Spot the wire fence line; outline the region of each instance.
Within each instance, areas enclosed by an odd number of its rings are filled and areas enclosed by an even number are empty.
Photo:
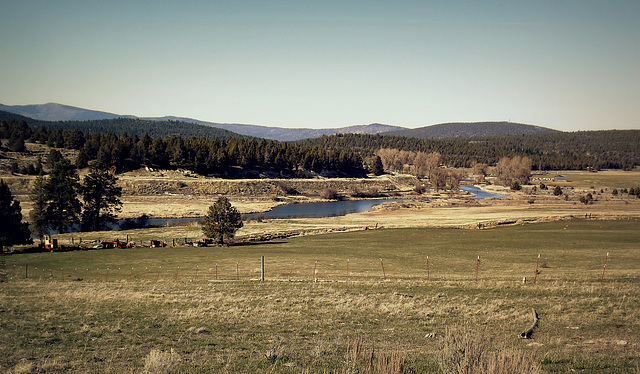
[[[470,259],[467,269],[446,269],[442,264],[435,270],[428,257],[424,268],[404,269],[393,263],[385,265],[384,258],[352,261],[351,259],[324,261],[320,260],[308,261],[262,260],[250,260],[244,259],[235,261],[227,259],[216,262],[208,261],[202,264],[189,263],[185,265],[148,265],[142,264],[89,266],[81,267],[56,267],[28,264],[7,266],[6,261],[0,261],[0,280],[7,281],[26,279],[49,281],[104,282],[160,282],[173,281],[178,282],[269,281],[285,281],[344,282],[393,280],[398,281],[463,281],[467,282],[508,281],[527,283],[547,282],[568,279],[602,283],[606,280],[609,257],[608,252],[603,267],[599,269],[581,269],[575,268],[569,273],[541,275],[540,262],[533,262],[530,267],[523,267],[521,272],[502,272],[494,268],[483,269],[481,257]]]

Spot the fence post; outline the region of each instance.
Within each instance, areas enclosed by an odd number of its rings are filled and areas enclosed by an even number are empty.
[[[295,262],[294,260],[292,263],[292,264],[290,272],[288,279],[290,281],[291,281],[292,273],[294,268]]]
[[[265,257],[263,256],[261,256],[261,276],[260,280],[263,281],[265,280]]]
[[[196,268],[194,281],[198,281],[197,280],[199,265],[197,265]]]
[[[132,267],[130,272],[129,281],[130,283],[132,279],[133,267]]]
[[[175,275],[174,280],[177,281],[179,273],[179,271],[180,267],[178,265]]]
[[[538,256],[536,268],[534,278],[534,285],[537,281],[537,277],[539,273],[539,269],[540,259],[541,255],[539,254]]]
[[[236,280],[239,280],[239,263],[240,262],[236,261]]]
[[[476,274],[475,281],[478,282],[479,271],[480,261],[480,256],[477,257],[477,261]]]
[[[350,259],[347,259],[347,274],[346,281],[349,282],[349,269]]]
[[[25,279],[28,278],[28,264],[25,264]]]
[[[608,262],[609,252],[607,252],[605,262],[601,279],[601,284],[603,284],[604,280],[605,273]]]
[[[313,278],[314,282],[317,282],[317,278],[316,274],[317,270],[317,265],[318,261],[316,260],[314,264]]]
[[[383,274],[383,279],[386,280],[386,274],[384,266],[383,259],[381,258],[378,259],[380,260]]]
[[[430,278],[430,269],[429,256],[427,256],[427,279],[429,282]]]

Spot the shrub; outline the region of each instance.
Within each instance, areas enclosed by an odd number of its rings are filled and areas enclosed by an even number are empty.
[[[559,196],[563,194],[562,188],[559,186],[555,186],[553,193],[555,196]]]
[[[578,200],[586,205],[590,204],[593,202],[593,198],[591,194],[592,193],[587,193],[587,195],[581,196]]]
[[[325,187],[322,191],[320,195],[321,198],[326,199],[338,199],[339,195],[338,194],[334,189],[327,187]]]

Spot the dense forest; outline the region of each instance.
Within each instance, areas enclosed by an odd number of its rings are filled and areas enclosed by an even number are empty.
[[[192,170],[201,174],[228,177],[255,177],[261,174],[276,177],[300,177],[318,174],[329,176],[361,176],[366,172],[363,160],[371,159],[380,149],[393,149],[411,152],[438,153],[442,164],[452,167],[472,167],[477,163],[496,165],[501,158],[518,156],[531,158],[533,170],[630,169],[640,164],[640,130],[618,130],[544,133],[540,134],[440,139],[420,139],[411,137],[387,135],[339,134],[291,143],[245,137],[222,129],[174,121],[162,122],[123,118],[112,120],[52,122],[39,121],[6,112],[0,112],[0,138],[9,140],[7,146],[14,151],[24,151],[24,141],[79,150],[76,166],[85,167],[92,160],[96,159],[121,171],[130,170],[145,166],[164,169],[177,168]],[[37,165],[29,170],[40,171]],[[199,134],[204,131],[201,135],[188,136],[184,134]]]
[[[11,150],[20,152],[25,150],[25,141],[43,144],[53,147],[79,150],[75,163],[78,168],[86,167],[91,160],[97,160],[106,165],[115,167],[118,172],[136,169],[144,166],[162,169],[185,169],[194,171],[204,175],[213,175],[227,177],[255,177],[265,174],[272,177],[306,177],[315,173],[331,177],[342,176],[358,177],[366,174],[359,152],[344,150],[340,151],[304,144],[284,143],[280,142],[241,137],[214,138],[173,136],[153,137],[147,134],[140,136],[124,133],[117,135],[110,133],[84,132],[78,129],[54,130],[43,127],[34,130],[24,121],[7,120],[0,122],[0,139],[9,139],[7,146]]]
[[[608,130],[602,131],[568,132],[556,132],[543,134],[441,139],[422,139],[399,136],[352,134],[340,134],[303,141],[306,145],[322,147],[326,149],[347,149],[360,152],[365,157],[370,157],[380,149],[396,149],[408,151],[429,153],[436,152],[440,153],[442,162],[450,167],[471,167],[478,162],[494,166],[502,157],[525,156],[531,158],[533,170],[579,170],[591,168],[596,169],[630,169],[640,164],[640,130]]]
[[[445,123],[412,129],[404,129],[385,133],[385,135],[391,135],[411,137],[426,139],[465,137],[487,136],[524,135],[557,132],[557,130],[531,125],[501,121],[499,122],[478,122],[456,123]]]
[[[124,132],[130,135],[143,136],[145,133],[152,137],[165,137],[169,136],[213,138],[244,137],[244,136],[227,130],[215,127],[174,120],[166,120],[162,121],[138,119],[134,118],[126,118],[80,121],[58,121],[54,122],[37,120],[4,111],[0,111],[0,120],[8,121],[11,120],[25,122],[34,129],[44,127],[50,130],[70,130],[75,129],[85,132],[103,133],[101,134],[112,133],[119,134]]]

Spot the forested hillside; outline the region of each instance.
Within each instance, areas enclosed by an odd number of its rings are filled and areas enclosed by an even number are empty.
[[[495,165],[502,157],[527,156],[533,160],[533,170],[577,170],[590,168],[601,169],[609,168],[618,169],[629,169],[636,165],[640,165],[640,130],[605,130],[607,131],[563,132],[556,132],[544,134],[465,138],[425,139],[397,136],[346,134],[327,136],[306,141],[304,144],[326,148],[348,149],[361,152],[365,158],[372,155],[378,150],[384,148],[428,153],[439,152],[445,165],[455,167],[471,167],[477,162]]]
[[[25,141],[46,144],[52,147],[74,149],[80,151],[75,162],[78,168],[85,167],[93,160],[98,160],[105,165],[115,167],[118,172],[135,169],[144,166],[162,169],[188,169],[202,174],[236,178],[257,177],[264,175],[275,177],[307,177],[315,173],[327,176],[344,176],[355,177],[364,176],[365,172],[360,153],[346,150],[338,151],[305,144],[295,144],[249,138],[230,137],[224,138],[188,137],[173,136],[152,137],[147,134],[140,136],[123,133],[116,135],[112,133],[84,132],[78,129],[49,129],[43,126],[33,130],[25,121],[3,120],[0,124],[0,139],[9,139],[7,146],[12,151],[21,152],[25,151]],[[37,164],[27,170],[39,170]]]
[[[80,121],[58,121],[54,122],[37,120],[7,112],[0,111],[0,120],[13,120],[24,121],[33,128],[44,127],[51,130],[64,130],[77,129],[84,132],[109,133],[119,134],[124,132],[130,135],[140,136],[147,134],[152,137],[163,137],[170,136],[193,137],[216,138],[239,137],[244,136],[228,130],[209,126],[180,121],[168,120],[163,121],[147,120],[132,118],[123,118]]]
[[[406,136],[427,139],[451,138],[460,137],[464,138],[482,136],[524,135],[548,133],[558,131],[552,129],[538,126],[509,122],[471,122],[467,123],[447,123],[439,124],[413,129],[406,129],[388,132],[384,135]]]

